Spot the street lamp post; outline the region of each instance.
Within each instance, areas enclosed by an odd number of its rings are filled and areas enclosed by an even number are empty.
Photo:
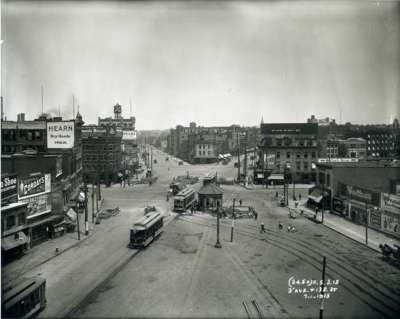
[[[219,239],[219,220],[220,216],[218,215],[220,215],[219,206],[217,209],[217,240],[215,245],[213,246],[216,248],[222,248],[222,246]]]
[[[369,216],[369,212],[367,202],[365,202],[366,219],[365,224],[365,242],[367,246],[368,244],[368,232]]]

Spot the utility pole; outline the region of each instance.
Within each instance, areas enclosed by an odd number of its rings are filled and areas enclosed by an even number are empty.
[[[77,228],[78,240],[80,240],[80,231],[79,216],[80,212],[79,212],[81,208],[80,205],[82,204],[78,202],[77,205],[78,205],[77,214],[76,213],[77,217]]]
[[[153,168],[153,148],[151,145],[151,162],[150,167],[151,165],[151,171]]]
[[[246,130],[245,146],[244,157],[244,173],[245,179],[246,181],[247,173],[247,154],[248,138],[248,131]]]
[[[320,308],[319,319],[323,319],[324,303],[324,296],[325,278],[326,261],[326,257],[324,255],[323,260],[323,264],[322,277],[321,294],[322,295]]]
[[[240,183],[240,152],[239,135],[239,131],[237,131],[237,148],[238,164],[238,175],[237,180],[238,178],[238,183]]]
[[[87,185],[85,180],[84,185],[84,189],[85,198],[84,202],[85,206],[84,205],[85,211],[85,235],[87,236],[89,234],[89,230],[88,213],[88,205],[87,192],[88,190]]]
[[[368,232],[369,216],[369,212],[367,203],[365,200],[365,208],[366,214],[365,231],[365,237],[367,247],[368,245]]]
[[[216,248],[222,248],[222,246],[219,239],[219,220],[220,216],[219,207],[217,207],[217,240],[215,245],[213,246]]]
[[[92,192],[91,196],[92,200],[92,223],[94,223],[94,204],[95,190],[94,183],[92,183]]]
[[[231,233],[231,240],[229,241],[233,242],[234,225],[235,213],[235,202],[236,198],[233,198],[233,209],[232,218]]]

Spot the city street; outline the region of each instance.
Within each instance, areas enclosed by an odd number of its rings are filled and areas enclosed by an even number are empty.
[[[235,221],[233,243],[230,242],[231,220],[221,219],[221,249],[215,248],[216,236],[216,218],[204,213],[178,215],[171,211],[173,201],[166,201],[168,186],[174,176],[189,174],[201,177],[218,171],[218,176],[232,177],[236,172],[232,165],[179,165],[176,159],[165,160],[166,155],[155,149],[153,157],[158,163],[153,165],[153,173],[159,180],[151,186],[145,184],[122,187],[118,184],[108,188],[103,188],[104,208],[120,207],[121,213],[94,226],[94,234],[81,244],[29,272],[29,275],[41,275],[47,278],[47,306],[39,317],[58,317],[67,315],[78,317],[247,317],[246,308],[252,316],[257,316],[254,299],[264,317],[315,317],[319,314],[320,300],[309,294],[308,298],[293,289],[289,292],[289,279],[295,277],[294,288],[304,288],[309,280],[321,280],[322,256],[327,257],[326,278],[339,281],[332,287],[336,288],[324,302],[325,317],[394,317],[399,311],[400,284],[398,280],[400,271],[382,260],[380,254],[325,227],[303,218],[289,219],[287,209],[278,206],[274,189],[246,189],[240,186],[224,186],[224,206],[231,205],[233,198],[242,199],[244,205],[252,205],[258,213],[258,219],[239,219]],[[167,217],[163,234],[147,248],[139,252],[127,248],[130,225],[141,216],[146,205],[154,205]],[[297,232],[289,232],[285,229],[290,225],[296,227]],[[260,223],[265,223],[266,233],[260,233]],[[302,195],[306,197],[307,189],[301,189]],[[283,224],[283,229],[279,231],[278,222]],[[200,182],[194,188],[200,188]]]

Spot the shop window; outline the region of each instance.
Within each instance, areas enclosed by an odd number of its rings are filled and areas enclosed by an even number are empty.
[[[9,215],[11,216],[7,216],[6,221],[6,229],[9,229],[15,226],[15,216],[13,215]]]

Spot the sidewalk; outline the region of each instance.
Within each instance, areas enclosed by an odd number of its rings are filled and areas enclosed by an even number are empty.
[[[47,262],[72,248],[77,246],[84,242],[88,238],[92,236],[94,229],[94,225],[92,221],[91,188],[89,192],[88,209],[89,235],[85,235],[85,214],[79,214],[80,236],[80,240],[78,240],[77,228],[73,233],[66,233],[62,236],[52,239],[50,239],[30,249],[21,257],[3,266],[2,267],[2,282],[9,282],[21,276],[25,273],[38,266]],[[101,206],[102,200],[99,204],[99,211]],[[58,248],[58,252],[56,252],[56,248]]]
[[[329,228],[339,233],[360,243],[365,244],[366,238],[366,230],[365,226],[356,224],[344,218],[326,211],[324,214],[324,226]],[[388,244],[392,246],[395,244],[400,246],[400,240],[396,239],[381,232],[375,230],[371,228],[368,228],[368,247],[377,251],[381,252],[379,245],[382,244]],[[302,200],[298,208],[299,209],[303,210],[303,217],[313,217],[315,214],[315,212],[305,206],[306,200]],[[295,205],[293,200],[289,200],[289,207],[293,209]],[[322,214],[320,211],[318,214],[317,220],[321,222],[322,218]]]

